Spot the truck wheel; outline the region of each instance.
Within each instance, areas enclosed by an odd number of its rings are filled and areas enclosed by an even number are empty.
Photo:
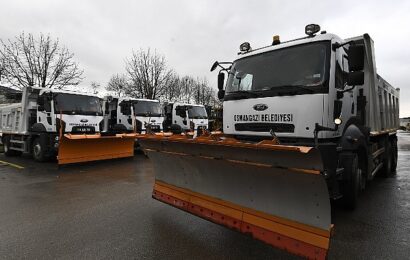
[[[22,154],[22,152],[13,150],[10,149],[11,145],[10,140],[11,139],[10,136],[6,136],[6,138],[5,136],[3,140],[4,148],[4,152],[6,156],[18,156]]]
[[[342,157],[342,163],[344,170],[344,174],[346,174],[347,179],[342,181],[341,189],[343,196],[343,203],[345,207],[352,210],[356,208],[358,199],[359,192],[361,188],[362,171],[359,167],[358,160],[358,156],[355,152],[351,154],[347,154]]]
[[[395,174],[396,173],[398,157],[398,151],[397,142],[397,138],[393,138],[391,141],[391,155],[392,159],[391,166],[391,174]]]
[[[393,160],[393,155],[391,142],[389,140],[385,142],[385,151],[383,161],[383,166],[381,170],[381,173],[383,177],[388,177],[392,174]]]
[[[183,131],[181,126],[177,124],[172,124],[170,127],[170,131],[174,134],[181,134],[182,132]]]
[[[32,145],[32,154],[34,159],[39,162],[43,162],[47,160],[45,148],[41,143],[40,140],[40,138],[35,138]]]

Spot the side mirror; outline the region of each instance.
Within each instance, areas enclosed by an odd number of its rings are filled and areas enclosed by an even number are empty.
[[[335,100],[334,103],[334,105],[333,118],[339,118],[341,116],[342,108],[342,101],[340,100]]]
[[[225,94],[225,90],[219,90],[218,93],[218,99],[222,100],[224,98]]]
[[[224,89],[223,88],[225,76],[225,74],[221,72],[218,74],[218,89],[220,90]]]
[[[183,120],[183,124],[186,125],[187,125],[187,120]]]
[[[364,45],[351,45],[348,50],[347,52],[348,56],[348,59],[349,71],[360,71],[364,69],[364,56],[365,52]]]
[[[105,109],[104,114],[107,115],[108,115],[110,111],[109,110],[109,104],[107,101],[105,104]]]
[[[347,81],[347,85],[353,86],[362,85],[364,84],[364,72],[362,71],[353,71],[348,73]]]
[[[217,61],[215,61],[210,70],[211,72],[214,71],[219,64],[219,62]]]

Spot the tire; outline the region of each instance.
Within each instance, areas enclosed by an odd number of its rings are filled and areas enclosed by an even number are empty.
[[[344,198],[342,198],[344,206],[348,209],[352,210],[356,208],[357,206],[359,192],[361,189],[361,185],[362,173],[360,168],[359,170],[358,155],[355,153],[350,153],[342,156],[342,163],[344,170],[344,174],[346,174],[346,179],[342,181],[341,188],[342,193]]]
[[[32,144],[32,155],[35,160],[39,162],[43,162],[47,160],[49,158],[47,158],[45,149],[44,145],[40,142],[40,138],[35,138]]]
[[[395,174],[396,173],[398,157],[398,151],[397,142],[397,138],[393,138],[392,140],[391,138],[391,153],[392,159],[391,170],[391,174]]]
[[[384,177],[388,177],[392,175],[393,161],[393,152],[392,145],[389,139],[385,143],[385,149],[383,161],[383,166],[381,170],[381,175]],[[397,162],[396,163],[397,165]]]
[[[125,125],[121,124],[115,124],[112,129],[113,129],[113,132],[116,133],[126,133],[128,131]]]
[[[5,136],[3,140],[4,150],[5,155],[8,156],[18,156],[22,154],[22,152],[13,150],[10,149],[11,144],[10,141],[11,137],[9,136]]]
[[[174,134],[181,134],[182,132],[183,131],[181,126],[177,124],[172,124],[170,127],[170,131]]]

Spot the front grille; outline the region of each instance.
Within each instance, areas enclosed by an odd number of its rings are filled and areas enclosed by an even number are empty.
[[[270,132],[271,130],[276,133],[293,133],[294,131],[295,126],[293,124],[273,123],[239,123],[235,124],[235,130],[237,131],[241,131],[262,132]]]

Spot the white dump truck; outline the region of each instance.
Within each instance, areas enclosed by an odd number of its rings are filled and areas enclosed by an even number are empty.
[[[195,139],[184,138],[180,136],[147,136],[138,140],[153,162],[156,174],[153,194],[154,198],[193,214],[252,236],[274,246],[311,259],[325,259],[329,250],[332,226],[330,200],[342,199],[347,207],[354,208],[357,204],[359,194],[376,174],[393,175],[397,164],[397,142],[396,131],[399,126],[399,91],[377,74],[373,42],[368,34],[346,39],[321,31],[318,25],[310,24],[305,29],[307,37],[281,42],[278,36],[274,36],[272,44],[259,48],[253,48],[247,42],[240,45],[239,56],[232,62],[215,62],[210,71],[220,68],[218,78],[219,98],[223,99],[223,135],[202,136]]]
[[[104,116],[104,131],[114,133],[134,132],[139,133],[146,133],[148,127],[151,132],[161,132],[163,129],[163,124],[164,118],[162,114],[161,106],[159,100],[143,99],[138,99],[127,97],[119,97],[107,96],[103,98]]]
[[[103,113],[100,99],[94,95],[60,90],[29,87],[23,89],[20,103],[0,105],[0,132],[2,136],[2,140],[6,156],[19,155],[24,152],[31,153],[35,160],[44,161],[57,155],[60,164],[124,157],[133,155],[132,144],[127,138],[103,137],[99,134],[103,126]]]
[[[204,130],[208,129],[208,117],[207,112],[204,105],[190,104],[186,103],[175,102],[171,103],[165,103],[163,108],[165,117],[164,124],[164,129],[167,131],[171,131],[177,133],[185,132],[189,131],[193,131],[195,134]]]

